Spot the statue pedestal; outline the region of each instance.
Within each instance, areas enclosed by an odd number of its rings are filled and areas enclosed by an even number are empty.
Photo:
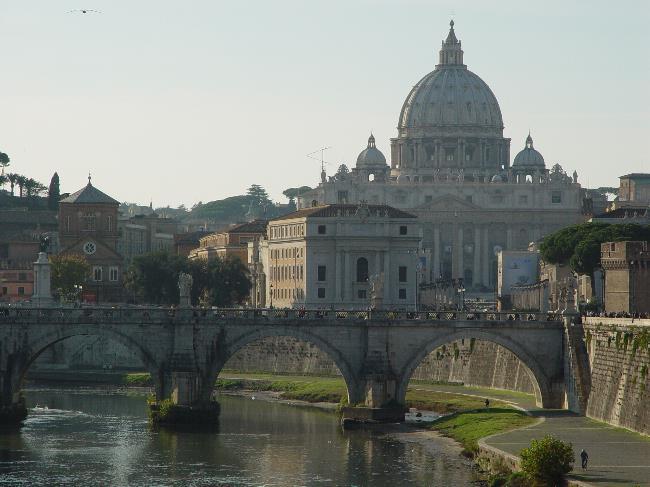
[[[51,266],[46,252],[39,252],[37,261],[34,264],[34,291],[32,297],[32,302],[38,307],[47,307],[52,306],[54,302],[51,293]]]

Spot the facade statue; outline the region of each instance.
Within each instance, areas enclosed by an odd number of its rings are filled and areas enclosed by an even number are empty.
[[[458,171],[457,180],[460,183],[464,182],[464,171],[461,167]]]
[[[383,300],[384,290],[384,274],[385,273],[381,272],[370,276],[369,280],[370,292],[370,298],[371,308],[376,309],[381,308],[381,304]]]

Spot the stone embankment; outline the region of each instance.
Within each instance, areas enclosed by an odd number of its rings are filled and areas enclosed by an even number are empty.
[[[587,416],[613,425],[622,427],[645,434],[650,436],[650,377],[650,319],[636,320],[625,318],[587,317],[583,321],[586,347],[588,352],[591,380],[591,387],[586,412]]]

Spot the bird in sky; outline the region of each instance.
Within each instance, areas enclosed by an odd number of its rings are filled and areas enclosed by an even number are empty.
[[[101,13],[101,11],[89,9],[73,9],[75,10],[71,10],[67,13],[73,13],[78,12],[83,14],[92,13]]]

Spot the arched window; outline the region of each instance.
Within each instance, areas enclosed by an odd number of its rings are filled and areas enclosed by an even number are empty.
[[[357,282],[368,282],[368,260],[362,257],[357,260]]]

